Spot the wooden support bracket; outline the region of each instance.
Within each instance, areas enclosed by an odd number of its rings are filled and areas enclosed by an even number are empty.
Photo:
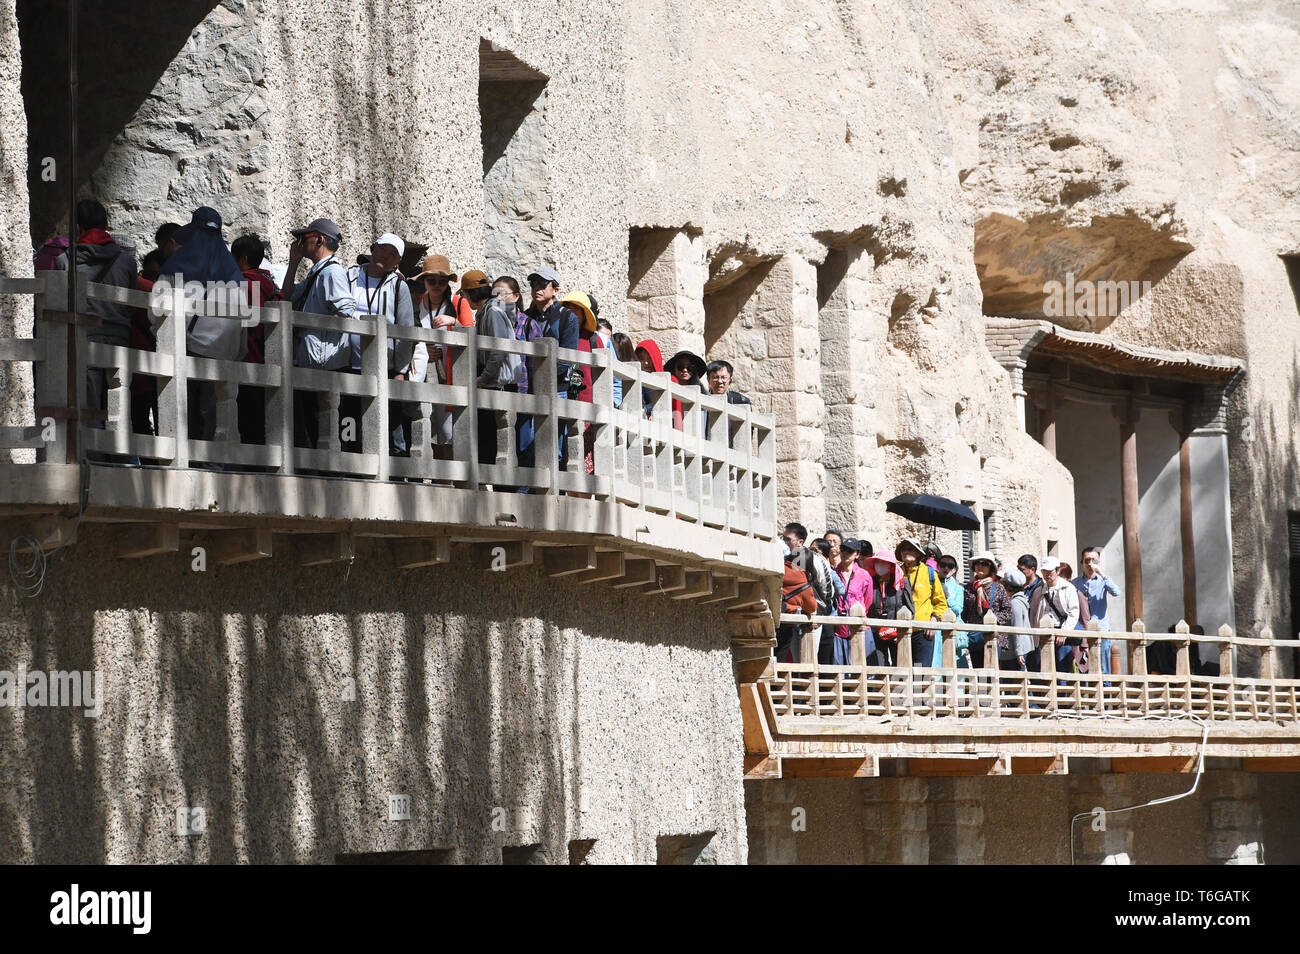
[[[624,551],[597,551],[595,555],[595,568],[574,575],[574,581],[586,584],[620,579],[624,576],[626,569],[626,556]]]
[[[309,534],[296,535],[293,539],[293,550],[300,565],[304,567],[351,562],[355,559],[355,543],[351,533],[337,533]]]
[[[683,589],[671,595],[674,600],[695,599],[709,596],[713,590],[712,575],[708,570],[685,570],[685,584]]]
[[[591,571],[597,568],[597,555],[594,548],[582,546],[570,546],[566,547],[549,547],[542,550],[542,561],[545,573],[552,577],[563,577]]]
[[[475,568],[483,570],[505,570],[519,566],[533,563],[535,556],[532,542],[524,540],[503,540],[495,542],[477,543],[471,545],[471,563]]]
[[[700,601],[705,604],[722,602],[731,603],[735,601],[739,593],[739,582],[736,577],[724,576],[714,574],[712,580],[712,593]]]
[[[127,559],[135,559],[179,551],[179,523],[160,523],[141,527],[133,527],[117,531],[116,549],[120,558]]]
[[[219,565],[231,565],[271,557],[273,551],[272,542],[272,531],[268,528],[254,528],[214,531],[210,531],[200,539],[199,543],[206,548],[210,560]]]
[[[451,540],[446,537],[431,537],[433,538],[395,539],[390,544],[397,569],[409,569],[447,563],[451,560]]]

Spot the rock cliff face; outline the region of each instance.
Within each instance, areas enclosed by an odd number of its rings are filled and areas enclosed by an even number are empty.
[[[879,5],[803,0],[588,5],[562,0],[507,9],[477,2],[192,0],[163,26],[121,22],[100,11],[102,37],[132,29],[137,42],[110,84],[87,70],[89,182],[109,202],[114,224],[146,248],[154,226],[207,202],[224,211],[231,235],[253,228],[272,238],[281,261],[285,229],[321,214],[342,224],[348,260],[386,229],[449,256],[457,270],[532,255],[558,267],[566,285],[592,291],[617,327],[734,361],[738,386],[780,417],[782,514],[820,530],[828,522],[891,543],[906,526],[883,514],[882,497],[921,487],[971,501],[995,514],[988,541],[1002,553],[1076,548],[1072,475],[1021,429],[1008,375],[984,349],[984,315],[1042,317],[1044,284],[1070,273],[1083,280],[1137,282],[1142,291],[1119,312],[1061,318],[1061,323],[1120,341],[1242,357],[1249,371],[1228,402],[1238,625],[1286,629],[1285,512],[1300,496],[1297,293],[1281,256],[1300,253],[1296,47],[1300,14],[1284,2],[1111,4],[1042,1],[973,6],[953,0],[899,0]],[[14,180],[24,146],[12,0],[0,5],[3,62],[3,174]],[[19,181],[0,198],[0,262],[8,274],[24,268],[27,201]],[[43,27],[24,0],[15,3],[25,50],[57,49],[57,8]],[[57,117],[27,98],[32,157],[57,152]],[[39,193],[30,172],[32,229],[45,234],[57,227],[60,199]]]

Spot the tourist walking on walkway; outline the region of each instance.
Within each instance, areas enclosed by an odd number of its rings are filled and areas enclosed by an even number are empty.
[[[1097,621],[1100,632],[1107,633],[1111,631],[1108,612],[1108,596],[1119,596],[1120,592],[1116,584],[1101,569],[1101,548],[1089,545],[1081,553],[1082,574],[1071,582],[1079,592],[1081,604],[1086,603],[1092,618]],[[1103,674],[1111,674],[1111,639],[1102,638],[1100,650]]]
[[[871,572],[857,560],[862,547],[858,539],[848,538],[840,544],[841,561],[835,570],[844,582],[844,594],[841,601],[841,614],[847,617],[866,616],[873,602],[874,590]],[[835,664],[849,665],[851,641],[855,630],[845,625],[835,627]],[[863,631],[866,659],[870,660],[875,652],[875,643],[869,627],[858,627]]]
[[[999,668],[1004,670],[1037,672],[1040,668],[1037,647],[1037,637],[1021,633],[998,633],[996,638]],[[1018,569],[1009,567],[1002,577],[1001,584],[1010,594],[1009,605],[1009,626],[1019,629],[1030,628],[1030,613],[1029,600],[1024,588],[1026,582],[1024,574]],[[998,624],[1003,624],[1000,616]]]
[[[997,560],[991,552],[985,551],[976,555],[971,562],[972,578],[965,588],[962,617],[963,621],[972,624],[984,624],[987,613],[992,610],[999,625],[1010,625],[1012,616],[1010,600],[1006,586],[998,582],[993,575]],[[973,667],[980,668],[986,664],[985,648],[987,644],[986,634],[970,633],[969,650]],[[1008,573],[1014,572],[1023,580],[1023,574],[1009,569]],[[992,666],[992,659],[988,659],[987,663]]]
[[[414,327],[414,313],[410,293],[397,270],[405,250],[404,240],[392,233],[383,233],[371,244],[369,261],[363,266],[354,266],[347,272],[354,291],[356,315],[381,316],[391,326]],[[404,379],[405,372],[410,366],[414,343],[409,340],[387,339],[387,353],[381,360],[381,370],[391,378]],[[390,402],[389,437],[390,453],[404,456],[407,452],[405,411],[401,402]],[[362,439],[360,428],[362,413],[362,399],[358,396],[343,396],[340,401],[340,414],[344,419],[351,418],[355,423],[356,438],[351,449],[360,450]],[[351,336],[351,372],[359,375],[362,371],[362,344],[360,334]]]
[[[897,620],[899,611],[904,608],[912,612],[914,605],[900,566],[892,550],[884,549],[875,552],[869,562],[873,578],[873,598],[868,615],[871,619]],[[874,632],[875,651],[874,660],[869,659],[869,664],[877,666],[896,666],[898,662],[898,647],[900,639],[910,639],[911,630],[892,627],[878,627]]]
[[[940,620],[948,608],[943,588],[934,569],[923,562],[924,551],[920,543],[913,538],[904,538],[895,550],[903,569],[904,578],[913,604],[915,619],[927,621]],[[913,666],[924,667],[932,665],[935,640],[933,631],[913,629],[911,634]]]
[[[965,596],[963,586],[956,577],[957,561],[953,556],[940,555],[937,561],[937,571],[942,582],[945,599],[949,609],[958,621],[962,621]],[[956,653],[956,666],[965,668],[977,665],[970,652],[971,638],[980,634],[972,634],[962,631],[954,631],[953,640]],[[935,640],[932,665],[936,667],[942,666],[942,638]]]
[[[414,280],[424,286],[415,309],[418,326],[441,331],[465,328],[474,325],[474,317],[469,302],[461,295],[453,295],[450,286],[458,281],[446,256],[435,254],[427,256]],[[429,379],[429,365],[433,367],[433,379],[442,384],[452,384],[452,348],[434,344],[417,343],[413,349],[408,381],[423,382]],[[450,406],[435,405],[432,412],[434,424],[432,438],[434,456],[439,459],[450,459],[452,455],[453,415]]]
[[[560,278],[557,272],[548,266],[541,266],[527,276],[532,298],[527,313],[542,324],[544,336],[554,339],[560,349],[578,350],[580,331],[579,317],[556,301],[560,286]],[[581,390],[582,384],[579,370],[569,361],[556,361],[557,392],[562,399],[574,396]],[[571,422],[561,419],[557,432],[559,466],[562,471],[567,469],[567,443]]]
[[[355,311],[355,297],[344,268],[335,255],[341,243],[341,232],[333,221],[320,217],[305,227],[294,230],[282,295],[290,300],[295,311],[313,314],[351,317]],[[345,333],[305,329],[299,332],[294,362],[296,366],[321,370],[339,370],[348,366],[350,358],[349,342]],[[314,449],[318,439],[317,392],[294,391],[295,446]],[[312,263],[302,282],[293,283],[299,265],[304,259]]]
[[[1060,561],[1053,557],[1047,557],[1039,564],[1042,575],[1042,585],[1031,597],[1031,615],[1035,628],[1053,628],[1065,631],[1073,631],[1078,621],[1079,611],[1078,592],[1069,581],[1059,576]],[[1062,635],[1055,637],[1058,671],[1070,671],[1068,666],[1062,666],[1063,662],[1073,655],[1073,646],[1078,644],[1078,638]]]

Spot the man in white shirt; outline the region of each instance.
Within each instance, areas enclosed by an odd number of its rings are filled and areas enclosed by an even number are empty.
[[[413,323],[413,309],[409,290],[397,269],[405,249],[403,240],[392,232],[379,236],[372,245],[370,259],[366,265],[354,267],[348,270],[357,316],[384,315],[389,325],[411,327]],[[386,372],[390,378],[401,376],[411,362],[413,341],[389,339]],[[390,407],[390,440],[392,454],[404,456],[408,450],[405,436],[406,416],[400,402],[391,402]],[[342,445],[344,450],[360,450],[361,398],[354,396],[343,396],[340,401],[340,414],[343,419],[353,418],[356,440]],[[355,374],[362,373],[361,336],[354,333],[351,337],[350,371]]]
[[[1061,563],[1055,556],[1042,559],[1039,568],[1044,583],[1033,595],[1031,605],[1031,616],[1035,628],[1054,628],[1064,631],[1074,631],[1078,623],[1080,610],[1077,590],[1069,580],[1059,574]],[[1079,642],[1079,637],[1056,636],[1058,669]],[[1075,641],[1067,643],[1071,639]]]

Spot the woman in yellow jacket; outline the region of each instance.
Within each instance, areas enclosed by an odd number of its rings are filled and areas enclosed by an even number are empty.
[[[895,552],[902,566],[905,583],[912,598],[915,620],[940,620],[949,609],[942,583],[933,569],[924,562],[924,556],[920,542],[908,537],[899,543]],[[927,667],[933,664],[935,632],[916,629],[911,632],[913,667]]]

